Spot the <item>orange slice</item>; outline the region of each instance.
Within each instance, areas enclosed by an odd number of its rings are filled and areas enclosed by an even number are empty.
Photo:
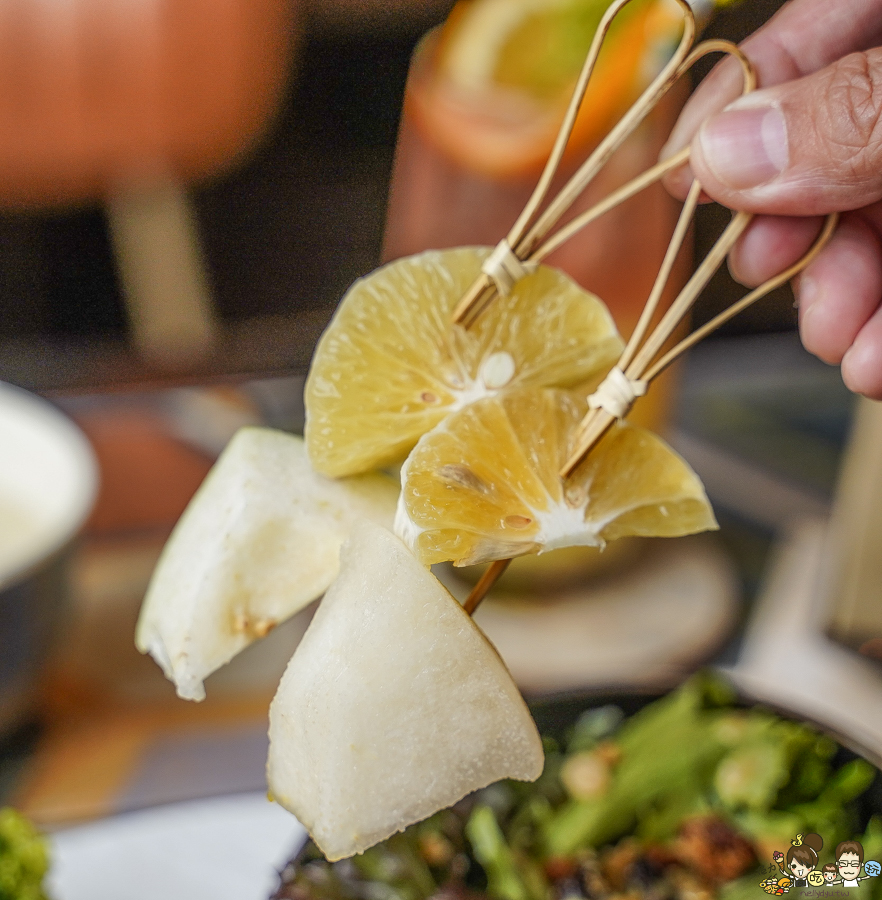
[[[622,344],[606,306],[557,270],[542,266],[519,282],[509,296],[498,298],[469,331],[450,324],[452,311],[479,272],[487,248],[461,248],[438,252],[432,251],[393,262],[357,282],[345,296],[316,350],[305,390],[307,450],[315,470],[333,477],[354,474],[401,461],[421,436],[454,411],[503,389],[526,385],[566,387],[599,378],[621,353]]]
[[[565,483],[557,474],[570,452],[576,427],[585,413],[585,403],[562,391],[523,389],[481,400],[453,415],[421,439],[401,469],[402,491],[396,516],[396,531],[425,565],[451,560],[457,565],[468,565],[574,545],[597,546],[626,535],[677,536],[717,527],[700,480],[681,457],[652,432],[622,423],[612,428]]]

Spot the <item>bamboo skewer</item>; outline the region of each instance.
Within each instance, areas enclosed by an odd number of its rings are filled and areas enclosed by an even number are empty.
[[[632,0],[618,0],[609,7],[599,25],[555,143],[536,188],[511,230],[493,254],[502,253],[504,267],[525,273],[586,226],[689,160],[689,147],[648,169],[554,232],[554,228],[618,148],[629,137],[676,82],[702,57],[715,52],[724,52],[740,61],[743,77],[743,95],[755,90],[756,80],[752,65],[737,46],[727,41],[711,40],[692,48],[696,29],[694,15],[687,0],[676,0],[684,14],[684,31],[673,57],[540,214],[561,161],[600,50],[613,19]],[[634,399],[681,354],[744,309],[793,277],[815,258],[832,235],[838,219],[830,215],[811,249],[802,259],[762,285],[658,357],[716,271],[749,224],[753,216],[738,212],[652,331],[650,327],[693,218],[702,191],[696,179],[689,192],[645,307],[618,363],[607,380],[617,381],[625,399],[612,404],[605,399],[606,381],[591,399],[592,408],[578,427],[574,448],[559,474],[566,480],[611,426],[626,415]],[[452,323],[469,329],[500,292],[500,278],[485,266],[452,313]],[[490,565],[463,604],[470,616],[508,566],[511,560],[497,560]]]
[[[464,610],[471,616],[489,591],[507,568],[512,559],[496,560],[490,564],[472,590],[463,605]]]
[[[689,158],[689,148],[685,148],[679,153],[660,163],[628,182],[591,208],[575,218],[556,232],[529,256],[529,260],[538,262],[547,257],[577,233],[607,212],[639,193],[662,178],[666,174],[687,162]]]
[[[690,282],[675,302],[682,300],[678,307],[672,306],[666,319],[670,317],[667,329],[660,325],[644,346],[632,364],[623,370],[628,378],[649,383],[657,377],[683,353],[737,314],[792,278],[815,258],[832,235],[838,219],[835,214],[828,217],[822,230],[809,252],[795,264],[754,290],[681,341],[653,365],[652,362],[690,308],[726,254],[721,251],[721,246],[733,245],[751,218],[745,214],[737,214],[730,226],[731,235],[713,248],[718,252],[704,260],[717,262],[713,267],[707,265],[702,282],[697,288]],[[592,410],[581,423],[576,448],[560,471],[561,478],[569,477],[617,418],[604,410]],[[669,316],[674,311],[678,316]]]
[[[632,0],[617,0],[606,11],[599,24],[547,163],[528,202],[506,237],[507,244],[520,259],[528,260],[537,243],[570,207],[615,151],[643,120],[677,80],[680,67],[687,57],[695,35],[695,19],[687,0],[676,0],[684,12],[684,33],[673,56],[630,110],[602,141],[560,192],[539,220],[530,227],[548,193],[563,156],[604,40],[614,18]],[[489,276],[482,274],[475,281],[453,312],[453,323],[469,327],[496,296],[496,289]]]
[[[655,364],[645,376],[647,380],[652,380],[659,375],[683,353],[758,300],[784,284],[813,262],[833,234],[839,218],[838,213],[828,216],[817,239],[806,255],[795,264],[757,288],[686,337]]]

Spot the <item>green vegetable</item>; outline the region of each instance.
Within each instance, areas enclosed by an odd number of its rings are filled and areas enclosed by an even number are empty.
[[[685,820],[694,816],[713,812],[701,784],[696,780],[692,779],[684,781],[677,792],[665,794],[651,806],[644,809],[638,822],[635,833],[640,839],[650,842],[664,843],[675,838]]]
[[[485,805],[477,805],[473,811],[466,826],[466,834],[471,844],[475,857],[482,865],[487,873],[489,893],[501,900],[530,900],[530,895],[523,878],[517,869],[514,856],[500,828],[492,809]]]
[[[723,887],[720,893],[720,900],[758,900],[758,898],[765,896],[758,888],[758,879],[754,873],[731,882]]]
[[[722,760],[715,773],[714,786],[722,802],[729,808],[736,809],[745,806],[752,809],[766,810],[770,808],[783,784],[787,782],[790,775],[785,747],[780,743],[763,741],[737,747]]]
[[[863,760],[853,760],[831,775],[825,787],[816,798],[808,802],[794,805],[790,809],[801,817],[804,829],[814,831],[824,836],[829,846],[853,836],[856,822],[848,804],[867,789],[872,781],[875,773],[873,768]]]
[[[882,818],[874,815],[870,820],[863,836],[859,839],[864,849],[865,860],[874,860],[882,862]],[[872,900],[882,900],[882,876],[877,876],[860,883],[860,888],[866,888]]]
[[[574,725],[572,735],[567,745],[567,751],[571,754],[581,751],[593,749],[599,741],[607,736],[620,725],[624,717],[623,713],[617,706],[611,705],[590,709],[581,714]]]
[[[42,882],[48,867],[48,854],[45,841],[31,823],[13,809],[0,807],[0,900],[47,900],[42,888]]]
[[[726,749],[712,726],[723,714],[713,706],[722,699],[718,683],[694,678],[678,691],[647,707],[627,721],[612,738],[621,752],[621,761],[616,768],[610,788],[603,797],[592,800],[571,800],[563,805],[546,829],[546,851],[548,856],[567,856],[586,846],[600,846],[634,830],[643,810],[666,806],[671,798],[687,806],[699,802],[696,793],[702,784],[707,784]]]
[[[363,878],[389,887],[383,900],[421,900],[432,895],[436,889],[436,884],[429,867],[420,855],[414,842],[399,834],[353,858],[353,864],[360,872]]]

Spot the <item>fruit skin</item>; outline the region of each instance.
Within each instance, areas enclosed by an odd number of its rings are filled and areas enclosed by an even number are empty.
[[[502,778],[535,781],[545,764],[541,740],[524,702],[496,650],[449,593],[390,532],[365,520],[356,524],[341,554],[341,573],[327,593],[283,677],[270,709],[268,781],[272,797],[296,815],[331,861],[353,855],[458,800],[470,792]]]
[[[148,587],[136,631],[136,645],[141,652],[150,653],[177,687],[178,695],[185,699],[204,700],[203,680],[242,649],[321,595],[337,575],[339,549],[354,521],[363,516],[388,524],[392,521],[398,489],[393,480],[379,473],[336,482],[317,474],[310,468],[302,438],[267,428],[245,428],[237,432],[189,504],[167,542]]]
[[[543,265],[519,282],[508,297],[499,297],[468,331],[450,323],[451,312],[478,275],[490,249],[465,247],[439,251],[429,251],[392,262],[352,285],[317,346],[305,390],[306,419],[305,440],[314,469],[335,478],[400,462],[420,438],[451,412],[503,389],[526,385],[567,387],[598,379],[619,358],[623,345],[605,304],[560,272]],[[484,366],[504,353],[514,362],[510,380],[502,385],[484,377]],[[492,365],[494,377],[501,369]]]

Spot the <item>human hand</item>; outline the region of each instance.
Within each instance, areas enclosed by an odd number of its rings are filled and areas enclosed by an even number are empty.
[[[673,194],[684,198],[694,173],[710,197],[729,207],[756,213],[756,217],[730,255],[729,266],[738,281],[753,287],[792,264],[806,252],[820,230],[820,216],[835,211],[844,212],[836,232],[819,257],[800,275],[794,287],[799,304],[800,330],[805,347],[829,363],[841,363],[843,379],[851,390],[882,400],[882,46],[882,0],[793,0],[741,46],[756,68],[761,89],[741,99],[741,67],[733,60],[725,60],[708,76],[686,106],[662,155],[666,157],[692,142],[691,165],[669,175],[665,182]]]

